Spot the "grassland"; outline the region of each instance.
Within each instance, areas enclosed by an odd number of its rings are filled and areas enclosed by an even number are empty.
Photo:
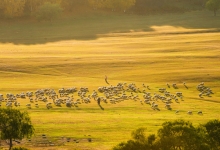
[[[4,94],[9,93],[17,93],[29,91],[33,91],[44,88],[52,88],[56,90],[63,87],[88,87],[91,91],[101,86],[107,86],[104,80],[106,74],[111,85],[115,85],[120,82],[135,83],[138,87],[142,88],[142,82],[151,87],[150,93],[158,92],[158,87],[166,87],[166,83],[177,83],[179,90],[169,89],[170,92],[182,91],[185,99],[179,103],[172,104],[173,110],[169,111],[162,107],[160,102],[161,111],[154,111],[147,105],[142,105],[137,101],[127,101],[113,105],[114,104],[102,104],[105,110],[101,110],[95,102],[88,104],[82,104],[77,108],[54,107],[50,110],[45,109],[45,104],[40,103],[40,108],[35,108],[28,110],[24,107],[28,100],[20,100],[21,105],[20,109],[29,111],[36,133],[31,142],[24,141],[24,145],[33,149],[98,149],[102,150],[109,149],[118,143],[129,139],[131,131],[139,127],[147,127],[147,133],[155,133],[164,121],[178,119],[186,119],[192,121],[194,125],[205,122],[211,119],[220,119],[219,113],[220,105],[220,74],[219,70],[220,62],[220,20],[219,16],[213,17],[208,12],[200,11],[181,14],[176,14],[149,16],[123,15],[110,14],[94,15],[85,15],[77,16],[56,21],[52,23],[45,22],[25,21],[14,22],[10,21],[0,22],[0,93]],[[214,91],[214,95],[210,97],[199,98],[196,87],[200,82],[204,82],[208,86]],[[45,147],[36,146],[41,134],[47,134],[50,141],[57,142],[59,146]],[[62,138],[70,137],[72,141],[62,145]],[[185,113],[189,110],[193,110],[194,114],[190,116]],[[195,113],[199,110],[202,110],[204,114],[200,116]],[[92,138],[92,143],[87,142],[88,136]],[[180,115],[175,115],[176,109],[180,110]],[[187,89],[183,85],[184,81],[190,89]],[[75,143],[73,139],[79,140],[79,143]]]

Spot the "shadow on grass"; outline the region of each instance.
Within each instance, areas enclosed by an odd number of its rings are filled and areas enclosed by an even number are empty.
[[[100,109],[103,110],[105,109],[99,104]]]
[[[54,42],[66,40],[94,40],[109,33],[119,33],[142,32],[151,32],[156,30],[152,26],[170,26],[180,28],[178,27],[189,29],[207,29],[207,31],[201,31],[204,32],[219,32],[220,22],[219,16],[213,17],[211,12],[203,11],[199,11],[195,12],[192,12],[180,14],[153,15],[148,16],[128,15],[108,14],[90,15],[86,15],[75,17],[71,17],[51,22],[21,21],[5,21],[0,23],[0,43],[4,43],[23,44],[27,45],[34,44],[44,44],[50,42]],[[170,34],[184,34],[181,32],[173,32]]]

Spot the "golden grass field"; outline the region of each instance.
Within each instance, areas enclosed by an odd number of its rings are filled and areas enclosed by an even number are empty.
[[[104,110],[100,109],[95,101],[89,104],[81,104],[78,108],[54,107],[48,111],[42,101],[39,108],[26,109],[25,105],[30,102],[26,99],[18,99],[21,104],[19,109],[28,111],[30,115],[35,128],[35,134],[30,142],[23,140],[23,145],[31,149],[60,150],[84,149],[91,150],[108,150],[120,142],[131,139],[130,132],[140,127],[147,127],[147,134],[157,132],[163,122],[176,119],[185,119],[191,121],[195,125],[206,122],[211,119],[220,119],[219,111],[220,107],[220,34],[219,30],[220,24],[219,16],[213,18],[209,12],[202,12],[168,15],[144,16],[107,14],[95,16],[89,15],[78,17],[68,18],[51,23],[45,22],[34,22],[21,21],[16,23],[12,21],[0,22],[0,93],[5,95],[7,93],[18,93],[40,89],[49,88],[56,89],[74,87],[88,87],[91,92],[101,86],[108,86],[105,82],[104,78],[106,74],[111,85],[116,85],[120,82],[134,83],[142,90],[142,83],[149,85],[151,94],[158,93],[158,88],[165,88],[172,93],[183,92],[184,98],[180,103],[172,103],[172,110],[167,110],[163,107],[162,102],[158,102],[161,111],[153,111],[148,104],[141,105],[139,101],[130,100],[115,104],[102,104]],[[199,92],[195,87],[203,81],[215,93],[210,97],[199,98]],[[56,146],[46,146],[38,144],[42,142],[41,135],[46,134],[49,140],[53,142]],[[179,89],[167,88],[166,83],[176,83]],[[199,110],[203,110],[203,116],[196,115]],[[188,110],[193,111],[193,115],[186,115]],[[71,142],[64,142],[67,137],[71,138]],[[183,85],[184,81],[189,88],[187,90]],[[180,110],[179,115],[175,114],[175,110]],[[86,138],[92,138],[92,142],[88,142]],[[79,143],[75,143],[74,139],[78,139]],[[140,100],[143,94],[139,93]]]

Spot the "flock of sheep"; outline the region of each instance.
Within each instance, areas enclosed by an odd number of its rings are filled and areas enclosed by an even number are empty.
[[[29,103],[25,104],[28,109],[30,109],[34,107],[38,108],[40,106],[38,102],[43,102],[47,109],[51,109],[54,107],[77,107],[81,104],[84,103],[88,104],[94,101],[103,109],[101,105],[103,103],[108,103],[115,104],[124,101],[130,100],[135,101],[139,101],[142,105],[146,104],[150,106],[154,110],[160,110],[161,107],[163,107],[169,110],[172,110],[172,103],[179,103],[183,98],[183,93],[179,91],[177,84],[166,84],[166,88],[158,88],[158,92],[154,93],[149,92],[151,91],[150,87],[143,83],[141,88],[137,87],[135,83],[126,84],[128,83],[119,83],[115,86],[102,86],[97,89],[90,92],[87,87],[75,88],[77,87],[67,88],[60,88],[57,92],[53,89],[39,89],[34,92],[29,91],[16,94],[9,93],[4,96],[3,94],[0,94],[0,106],[4,105],[4,102],[6,107],[20,107],[22,99],[28,99]],[[210,96],[213,94],[212,90],[204,85],[204,83],[200,83],[197,87],[197,90],[200,92],[198,96],[201,98],[205,96]],[[173,93],[170,92],[166,89],[172,89],[170,88],[176,89],[177,92]],[[184,82],[183,84],[187,90],[188,88]],[[186,112],[191,115],[193,111]],[[202,114],[201,109],[197,114]],[[175,114],[179,113],[179,110],[176,110]],[[159,107],[159,101],[161,106]]]

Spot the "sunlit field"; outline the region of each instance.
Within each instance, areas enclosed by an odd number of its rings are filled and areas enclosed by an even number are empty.
[[[125,15],[112,14],[76,16],[52,22],[40,22],[20,21],[16,23],[10,21],[0,22],[0,94],[6,95],[8,93],[18,94],[22,92],[32,91],[34,92],[38,89],[53,89],[58,92],[59,88],[82,87],[88,87],[89,91],[87,95],[102,86],[116,86],[119,83],[135,84],[141,92],[132,92],[140,98],[121,101],[115,104],[101,102],[102,111],[95,100],[91,99],[91,104],[80,103],[77,107],[67,108],[64,103],[61,108],[54,105],[52,109],[46,109],[46,103],[41,101],[34,102],[31,109],[26,108],[26,104],[30,103],[28,98],[16,100],[22,105],[16,108],[28,111],[35,128],[35,134],[30,140],[25,139],[19,144],[31,149],[62,150],[82,149],[86,150],[108,150],[120,142],[128,140],[132,131],[140,127],[147,127],[147,134],[156,133],[163,122],[178,119],[190,120],[195,126],[213,119],[220,119],[219,111],[220,107],[220,22],[219,16],[214,17],[208,12],[199,11],[182,14],[176,14],[147,16]],[[171,104],[172,110],[167,110],[162,100],[156,101],[160,110],[153,110],[150,105],[144,103],[143,91],[160,94],[159,88],[164,88],[171,93],[182,92],[184,97]],[[202,82],[213,91],[213,95],[199,97],[199,91],[195,88]],[[75,100],[79,98],[77,92],[71,95]],[[177,84],[178,90],[172,87],[173,82]],[[105,74],[108,78],[109,85],[105,81]],[[35,103],[39,103],[39,108],[34,108]],[[192,111],[193,115],[188,115],[186,111]],[[204,115],[198,115],[197,111],[202,111]],[[43,139],[41,134],[46,134],[47,138]],[[1,102],[1,107],[5,107],[5,102]],[[131,94],[130,90],[126,92],[127,96]],[[98,92],[99,96],[104,96],[103,93]],[[53,102],[49,97],[47,102]],[[143,87],[143,83],[147,86],[150,88]],[[169,89],[167,83],[172,86]],[[6,147],[2,140],[1,144]],[[183,85],[185,81],[187,88]],[[87,141],[91,137],[91,142]],[[176,114],[176,110],[180,111]]]

